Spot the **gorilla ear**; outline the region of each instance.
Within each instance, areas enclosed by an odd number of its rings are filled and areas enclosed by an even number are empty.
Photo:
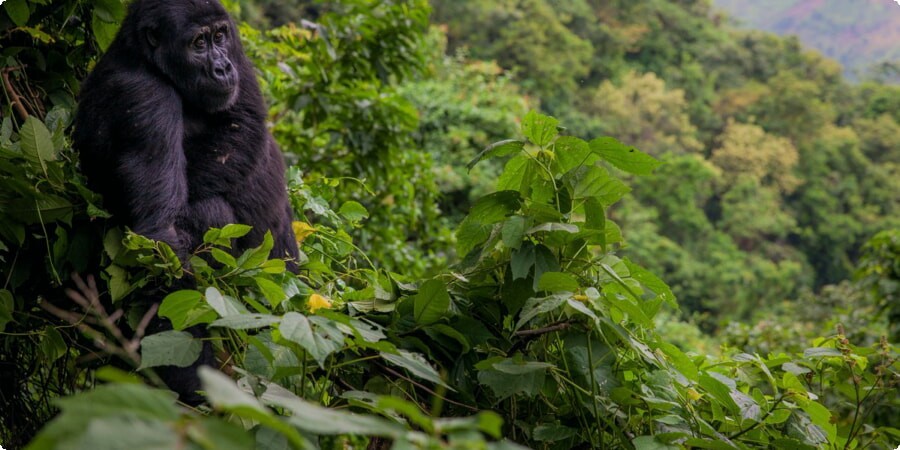
[[[148,28],[146,31],[146,37],[147,41],[151,47],[155,48],[159,46],[159,39],[157,30],[153,28]]]

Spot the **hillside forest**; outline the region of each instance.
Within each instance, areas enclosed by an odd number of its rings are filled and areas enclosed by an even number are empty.
[[[89,190],[71,142],[80,85],[115,36],[128,8],[126,0],[6,0],[0,10],[0,446],[16,449],[607,449],[894,449],[900,439],[900,86],[875,71],[847,79],[844,66],[792,38],[741,27],[710,0],[223,0],[236,22],[269,109],[268,126],[288,161],[287,185],[300,255],[297,275],[271,256],[271,234],[257,247],[234,253],[231,245],[251,230],[241,223],[210,229],[189,259],[179,258],[169,246],[115,225],[101,195]],[[206,403],[193,407],[178,402],[157,374],[166,366],[188,367],[201,355],[202,339],[213,343],[220,365],[198,370]],[[100,297],[71,298],[65,290],[96,282]],[[151,333],[145,324],[157,314],[171,322],[172,330]],[[209,331],[203,338],[186,331],[197,325]]]

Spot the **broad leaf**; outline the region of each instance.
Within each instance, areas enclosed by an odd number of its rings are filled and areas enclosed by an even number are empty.
[[[170,365],[180,367],[187,367],[194,363],[200,355],[203,345],[201,341],[193,337],[189,332],[171,330],[144,337],[141,341],[141,369],[153,367]]]
[[[599,155],[616,167],[627,172],[639,175],[649,175],[663,163],[653,157],[634,148],[623,144],[614,138],[608,137],[596,138],[590,142],[590,150]]]
[[[540,114],[532,110],[523,118],[522,125],[522,132],[530,141],[536,145],[543,147],[550,143],[558,134],[558,120],[552,117]]]
[[[451,302],[449,294],[446,287],[442,281],[438,279],[432,279],[422,284],[417,295],[413,298],[414,314],[414,319],[417,325],[428,325],[438,321],[448,315]]]

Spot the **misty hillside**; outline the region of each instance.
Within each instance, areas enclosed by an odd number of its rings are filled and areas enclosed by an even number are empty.
[[[740,25],[774,32],[783,35],[797,35],[803,43],[839,61],[845,66],[847,75],[853,78],[875,64],[887,61],[900,62],[900,6],[893,0],[721,0],[714,0],[714,4],[722,9]]]

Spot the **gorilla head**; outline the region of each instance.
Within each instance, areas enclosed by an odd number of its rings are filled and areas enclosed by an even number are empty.
[[[238,58],[244,58],[243,53],[234,23],[218,1],[202,0],[146,0],[135,2],[130,17],[137,21],[135,28],[122,27],[136,30],[137,48],[141,48],[146,58],[162,72],[178,90],[183,100],[194,107],[207,112],[217,112],[231,107],[239,95],[240,78]]]

